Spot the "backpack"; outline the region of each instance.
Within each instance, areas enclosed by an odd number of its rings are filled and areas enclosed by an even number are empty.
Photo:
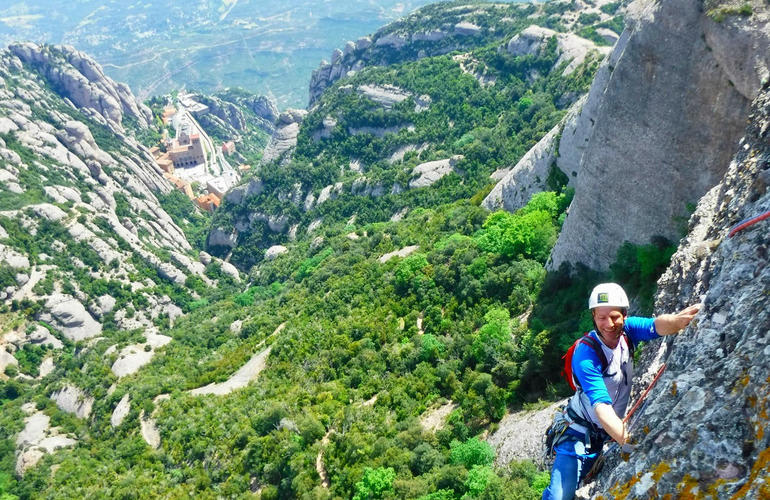
[[[592,336],[587,332],[573,343],[562,358],[564,361],[564,366],[561,374],[567,381],[573,391],[579,386],[579,382],[574,376],[572,369],[572,361],[575,350],[580,343],[587,345],[594,351],[601,363],[603,374],[609,365],[600,343],[597,339]],[[634,352],[634,347],[628,336],[624,332],[623,336],[629,349],[629,357],[633,360]]]

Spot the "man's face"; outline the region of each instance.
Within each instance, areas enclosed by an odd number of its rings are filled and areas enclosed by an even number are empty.
[[[592,311],[594,322],[606,345],[611,348],[616,347],[623,332],[625,316],[620,308],[608,306],[601,306],[593,309]]]

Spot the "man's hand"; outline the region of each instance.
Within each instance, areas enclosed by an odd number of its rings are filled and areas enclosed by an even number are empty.
[[[597,403],[594,407],[597,417],[603,429],[620,445],[622,445],[626,443],[630,437],[625,425],[621,419],[617,415],[611,405],[604,403]]]
[[[675,314],[664,314],[655,318],[655,327],[659,335],[669,335],[677,333],[686,327],[698,313],[700,309],[700,304],[692,305]]]

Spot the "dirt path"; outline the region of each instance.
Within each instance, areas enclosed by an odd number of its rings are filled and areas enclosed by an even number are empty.
[[[321,447],[318,453],[316,460],[316,469],[321,479],[321,483],[324,488],[328,489],[330,485],[328,478],[328,475],[323,462],[323,453],[325,449],[329,442],[329,437],[333,430],[331,429],[323,436],[321,443]]]
[[[443,428],[447,417],[458,406],[450,401],[442,406],[425,412],[423,414],[420,418],[420,423],[425,430],[430,432],[434,432]]]

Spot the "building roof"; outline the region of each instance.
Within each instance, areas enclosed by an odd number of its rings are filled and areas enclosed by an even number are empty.
[[[205,195],[200,196],[194,200],[198,205],[201,209],[210,210],[216,209],[220,206],[221,202],[220,198],[214,194],[209,193]]]

